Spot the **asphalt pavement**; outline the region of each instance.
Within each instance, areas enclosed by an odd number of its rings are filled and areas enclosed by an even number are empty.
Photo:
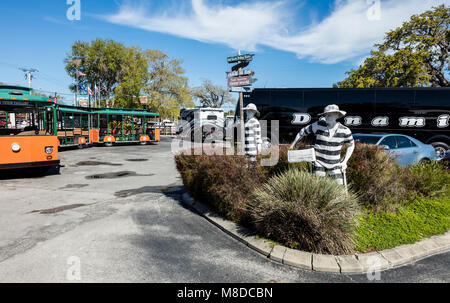
[[[181,179],[176,170],[170,147],[171,139],[163,138],[161,144],[144,146],[134,145],[94,148],[66,151],[60,154],[63,166],[60,175],[32,176],[26,174],[3,176],[0,182],[0,282],[450,282],[450,252],[439,254],[405,266],[380,273],[379,280],[372,281],[365,275],[348,275],[321,273],[298,269],[270,261],[224,233],[200,216],[183,205],[181,197],[183,190]]]

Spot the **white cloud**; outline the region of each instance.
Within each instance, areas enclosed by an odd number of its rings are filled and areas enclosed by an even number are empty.
[[[234,49],[241,49],[249,51],[256,51],[258,44],[295,53],[300,58],[306,58],[312,61],[330,64],[358,58],[368,53],[374,43],[381,42],[385,32],[399,26],[413,14],[419,13],[443,3],[450,4],[450,0],[389,0],[381,1],[379,16],[375,7],[377,0],[336,0],[330,14],[322,20],[311,25],[303,31],[293,31],[291,1],[260,1],[230,6],[219,4],[214,5],[208,4],[201,0],[191,0],[191,10],[171,14],[167,11],[161,14],[147,14],[142,7],[122,6],[117,14],[104,17],[109,22],[133,27],[155,32],[159,32],[209,43],[219,43],[227,45]],[[372,8],[372,15],[368,16],[368,11]]]

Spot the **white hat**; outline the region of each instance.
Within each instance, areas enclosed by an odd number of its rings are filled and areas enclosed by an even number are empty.
[[[321,116],[332,113],[339,113],[341,117],[345,116],[347,113],[345,111],[341,111],[337,105],[333,104],[325,107],[324,112],[324,113],[318,115]]]
[[[243,110],[246,111],[252,111],[259,114],[259,110],[258,112],[256,105],[252,103],[251,103],[246,106],[248,107],[244,107]]]

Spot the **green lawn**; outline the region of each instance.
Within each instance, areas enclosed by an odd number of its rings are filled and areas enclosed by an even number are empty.
[[[355,237],[356,249],[361,252],[371,251],[375,249],[380,250],[392,248],[404,244],[411,244],[431,236],[446,233],[450,228],[450,196],[440,198],[422,198],[408,203],[400,208],[396,214],[389,212],[380,212],[376,213],[369,210],[358,218],[358,224]]]

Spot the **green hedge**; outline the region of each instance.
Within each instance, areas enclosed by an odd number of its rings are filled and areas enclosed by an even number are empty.
[[[446,233],[450,228],[450,197],[443,197],[438,199],[428,198],[420,198],[406,204],[394,213],[386,211],[376,212],[369,210],[358,218],[358,226],[356,230],[355,241],[357,250],[363,252],[387,249],[406,244],[411,244],[431,236]]]
[[[353,236],[356,245],[355,250],[362,251],[387,248],[406,243],[412,243],[425,237],[446,232],[449,228],[450,171],[442,165],[434,162],[416,165],[406,168],[401,168],[379,147],[371,145],[357,144],[353,155],[349,163],[347,174],[351,192],[355,193],[363,210],[357,221],[359,226]],[[248,165],[244,156],[175,155],[176,164],[188,192],[196,199],[206,204],[225,217],[238,223],[256,228],[251,219],[249,204],[256,190],[262,188],[271,178],[279,176],[292,169],[310,173],[313,167],[309,164],[303,163],[292,164],[287,162],[287,148],[280,148],[279,153],[279,160],[276,165],[268,167]],[[293,223],[287,226],[284,234],[293,236],[289,238],[270,237],[271,232],[268,228],[258,231],[262,236],[294,246],[298,241],[298,230]],[[309,249],[315,252],[325,251],[312,244]],[[291,215],[293,217],[301,215],[298,207]],[[318,211],[307,214],[305,209],[305,216],[319,216]],[[281,205],[269,204],[275,210]]]

